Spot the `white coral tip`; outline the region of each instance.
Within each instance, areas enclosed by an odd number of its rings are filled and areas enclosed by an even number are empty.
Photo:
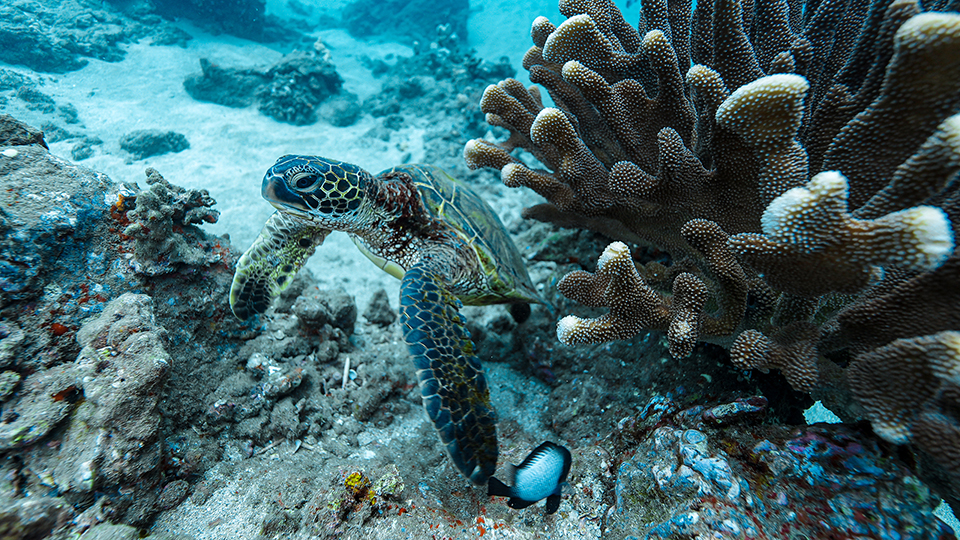
[[[779,239],[783,234],[785,229],[790,226],[791,217],[796,209],[812,199],[810,191],[802,187],[796,187],[785,192],[771,202],[761,216],[761,226],[763,233],[772,238]]]
[[[599,258],[597,270],[602,271],[607,264],[611,261],[624,256],[629,256],[629,249],[627,245],[622,242],[614,242],[609,244]]]
[[[844,175],[838,171],[825,171],[814,176],[807,185],[807,189],[819,199],[826,196],[846,199],[848,192],[848,182]]]
[[[955,39],[960,27],[960,17],[956,13],[940,12],[928,12],[913,16],[901,25],[895,34],[895,43],[922,43],[926,44],[935,41],[946,42],[951,39]]]
[[[570,345],[574,344],[576,335],[581,326],[582,319],[575,316],[569,315],[562,318],[557,324],[557,337],[560,342],[566,345]]]
[[[785,96],[799,103],[809,88],[809,83],[804,77],[794,74],[776,74],[763,77],[740,87],[729,96],[718,108],[715,115],[716,121],[724,125],[728,122],[735,121],[744,109],[752,106],[759,110],[764,110],[769,107],[757,107],[758,103],[782,100]]]
[[[940,266],[953,251],[955,246],[951,225],[949,219],[943,210],[930,206],[922,206],[901,211],[903,218],[913,236],[915,246],[917,250],[916,257],[916,265],[923,269],[932,269]]]
[[[761,226],[763,233],[772,238],[783,241],[793,236],[793,228],[797,226],[796,220],[804,211],[828,199],[841,200],[847,200],[848,184],[846,178],[838,171],[826,171],[816,175],[803,187],[793,188],[785,192],[771,202],[761,217]]]
[[[516,172],[520,165],[516,163],[508,163],[501,168],[501,179],[503,183],[509,186],[514,184],[513,176]]]
[[[472,154],[477,151],[478,147],[478,143],[479,139],[471,139],[465,144],[464,149],[464,155],[465,157]]]
[[[660,29],[655,29],[647,32],[643,37],[642,46],[646,48],[652,47],[658,44],[666,43],[666,39],[664,34]]]

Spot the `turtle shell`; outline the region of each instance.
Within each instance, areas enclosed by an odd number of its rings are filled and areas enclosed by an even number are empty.
[[[425,209],[456,233],[476,254],[485,279],[479,281],[487,285],[478,290],[458,295],[463,303],[473,305],[481,305],[510,302],[543,302],[534,287],[526,270],[526,264],[496,213],[470,188],[441,169],[429,165],[416,164],[398,166],[382,172],[378,177],[401,171],[410,175],[420,194]]]

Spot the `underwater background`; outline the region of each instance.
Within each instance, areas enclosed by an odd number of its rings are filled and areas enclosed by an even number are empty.
[[[0,9],[0,538],[953,538],[958,526],[947,503],[960,504],[960,296],[954,240],[958,224],[960,18],[957,2],[717,0],[710,9],[681,2],[531,1],[13,0]],[[568,447],[573,459],[557,514],[546,514],[542,503],[517,511],[461,475],[442,448],[422,402],[399,315],[400,282],[374,266],[344,233],[332,233],[266,313],[240,320],[230,311],[229,292],[237,262],[275,210],[260,194],[264,172],[286,154],[316,155],[357,165],[374,174],[400,164],[431,163],[463,181],[495,210],[517,248],[543,304],[533,304],[528,317],[502,304],[461,308],[497,414],[500,478],[545,440]],[[681,226],[713,220],[742,252],[715,255],[716,229]],[[776,223],[763,212],[790,191],[801,208]],[[825,162],[850,178],[848,210],[846,185],[811,182]],[[706,170],[738,179],[729,190],[710,188]],[[837,212],[807,230],[791,229],[822,208]],[[548,89],[538,96],[501,82],[512,78]],[[815,247],[789,251],[810,236]],[[650,301],[652,316],[633,307]],[[621,17],[640,39],[618,26]]]

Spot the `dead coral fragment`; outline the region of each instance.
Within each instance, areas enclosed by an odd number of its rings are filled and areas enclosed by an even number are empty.
[[[216,203],[205,190],[186,189],[171,184],[152,167],[145,170],[150,189],[141,191],[136,196],[136,208],[126,214],[132,223],[125,229],[124,234],[135,239],[134,266],[139,273],[154,275],[175,271],[182,265],[209,265],[221,260],[221,255],[214,250],[198,247],[202,240],[193,226],[202,223],[216,223],[220,212],[211,208]]]

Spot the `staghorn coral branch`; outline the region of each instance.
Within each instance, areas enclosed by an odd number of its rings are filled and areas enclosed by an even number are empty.
[[[945,189],[950,181],[956,178],[960,168],[960,115],[954,115],[945,120],[920,148],[917,153],[897,168],[888,184],[854,212],[855,216],[862,219],[874,218],[885,213],[904,209],[922,203]]]
[[[795,295],[813,297],[833,291],[856,292],[869,282],[876,266],[898,266],[919,270],[929,270],[940,266],[954,249],[953,237],[948,217],[942,210],[926,205],[889,214],[874,220],[857,220],[847,213],[847,182],[841,173],[832,171],[818,174],[805,187],[791,189],[772,202],[762,217],[763,235],[745,233],[731,237],[730,244],[736,253],[764,274],[765,280],[776,288]]]
[[[847,374],[852,391],[864,408],[877,434],[892,443],[901,444],[910,441],[911,425],[922,408],[932,406],[944,387],[960,388],[960,332],[944,331],[933,335],[897,340],[885,346],[857,356],[848,370]]]
[[[827,170],[842,170],[852,183],[850,198],[852,206],[858,207],[887,184],[895,169],[912,155],[946,117],[960,110],[960,77],[943,76],[943,73],[960,73],[960,16],[955,14],[925,13],[912,17],[896,31],[894,50],[879,97],[873,103],[846,125],[827,150],[823,167]]]
[[[807,393],[816,387],[818,380],[816,341],[819,332],[816,326],[808,322],[798,321],[771,332],[771,338],[756,330],[751,329],[743,332],[737,337],[731,349],[731,360],[734,365],[743,369],[780,369],[793,389]]]
[[[796,139],[796,134],[800,126],[803,107],[803,99],[810,85],[803,77],[790,74],[781,74],[764,77],[740,87],[719,106],[716,113],[717,123],[734,131],[751,147],[759,158],[758,195],[766,204],[788,189],[801,185],[807,176],[807,165],[806,154]]]
[[[667,332],[671,354],[676,357],[688,357],[699,337],[699,313],[707,297],[706,288],[700,280],[691,274],[682,274],[675,280],[672,300],[661,295],[647,285],[637,271],[627,246],[619,241],[609,245],[599,259],[597,272],[593,274],[583,271],[571,272],[558,283],[558,289],[566,296],[589,306],[610,308],[610,312],[595,319],[585,319],[573,316],[566,316],[557,323],[557,338],[565,344],[594,343],[618,339],[628,339],[645,330],[658,330]]]
[[[726,336],[732,334],[738,327],[746,309],[749,286],[746,273],[740,264],[727,247],[729,237],[715,222],[699,219],[695,219],[686,223],[680,231],[684,239],[701,254],[706,263],[711,276],[717,281],[721,293],[718,299],[720,311],[716,316],[708,316],[704,318],[704,334],[711,336]]]

